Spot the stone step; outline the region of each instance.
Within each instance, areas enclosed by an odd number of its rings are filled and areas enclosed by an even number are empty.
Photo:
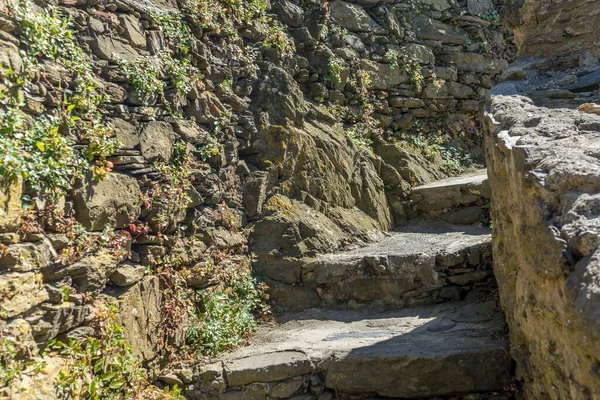
[[[480,171],[456,177],[433,182],[429,184],[412,188],[412,193],[410,197],[412,210],[418,216],[442,220],[454,224],[475,224],[490,225],[489,209],[491,190],[487,178],[487,171]]]
[[[416,221],[374,244],[341,253],[324,255],[304,262],[301,272],[301,282],[292,285],[267,278],[270,297],[275,305],[287,309],[303,309],[319,307],[336,308],[354,308],[362,306],[379,306],[391,308],[430,304],[463,299],[470,294],[484,295],[495,289],[491,260],[491,233],[489,228],[473,226],[455,226],[435,221]]]
[[[261,328],[247,346],[226,354],[210,365],[197,365],[192,369],[194,377],[185,392],[189,399],[323,399],[377,396],[392,398],[432,398],[436,396],[463,395],[468,394],[501,392],[510,382],[510,360],[508,343],[503,335],[505,323],[496,301],[478,303],[459,302],[376,314],[373,310],[313,310],[287,315],[284,322]]]

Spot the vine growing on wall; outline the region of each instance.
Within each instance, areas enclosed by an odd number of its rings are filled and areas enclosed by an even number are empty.
[[[2,72],[6,85],[0,88],[0,97],[4,110],[0,114],[0,125],[2,132],[0,139],[0,152],[5,154],[0,161],[0,172],[7,177],[22,176],[27,186],[40,193],[58,197],[64,189],[70,187],[74,179],[83,177],[86,170],[91,169],[98,180],[106,174],[106,158],[118,148],[119,144],[113,137],[115,132],[105,123],[100,107],[108,99],[99,92],[88,57],[79,45],[70,28],[71,22],[69,18],[60,14],[57,9],[50,7],[46,13],[34,11],[28,0],[10,0],[8,11],[18,24],[20,43],[23,48],[23,66],[5,68]],[[56,95],[57,109],[32,120],[24,111],[28,101],[23,93],[34,85],[37,73]],[[56,62],[64,66],[74,79],[71,90],[61,91],[49,83],[43,66],[46,61]],[[75,145],[81,145],[82,149],[76,149]]]

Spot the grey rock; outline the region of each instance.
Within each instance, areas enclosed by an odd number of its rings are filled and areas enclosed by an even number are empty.
[[[145,34],[142,26],[139,20],[135,17],[131,15],[125,14],[120,14],[119,19],[120,23],[124,30],[125,36],[129,41],[132,46],[145,50],[147,43]]]
[[[392,68],[389,64],[385,64],[363,59],[361,62],[361,68],[371,76],[372,82],[371,87],[376,90],[387,90],[403,83],[408,83],[409,79],[408,75],[400,70],[400,68]]]
[[[120,265],[115,272],[111,274],[110,279],[115,285],[120,286],[129,286],[134,284],[141,280],[145,275],[145,267],[141,265],[127,262]]]
[[[173,145],[176,135],[170,123],[158,121],[152,121],[142,131],[139,138],[142,155],[150,162],[159,161],[166,162],[170,161],[173,150]]]
[[[277,381],[297,376],[308,374],[311,370],[311,364],[310,360],[304,353],[293,351],[283,351],[252,356],[245,358],[231,360],[225,362],[225,375],[229,386],[239,386],[255,382],[268,382]]]
[[[92,49],[96,55],[102,59],[115,62],[119,59],[124,59],[131,62],[135,61],[140,56],[131,46],[121,42],[107,35],[99,35],[91,44]]]
[[[384,33],[386,31],[370,17],[363,7],[339,0],[334,1],[329,3],[329,8],[331,13],[331,17],[334,22],[352,32],[370,32],[378,34]]]
[[[122,228],[128,226],[131,217],[135,219],[141,212],[141,192],[137,181],[129,176],[112,172],[103,179],[95,183],[90,175],[75,192],[73,199],[75,214],[78,221],[89,230],[102,230],[105,226],[109,225],[115,228]]]
[[[467,7],[470,13],[473,15],[481,17],[487,12],[491,12],[495,10],[494,4],[492,0],[467,0]]]
[[[304,12],[302,8],[288,0],[279,0],[273,5],[273,10],[277,15],[283,23],[291,27],[297,27],[301,25],[304,20]]]
[[[600,69],[599,69],[591,73],[579,77],[577,83],[563,87],[572,92],[579,92],[592,91],[598,89],[600,86]]]
[[[492,340],[490,335],[503,326],[501,314],[493,311],[494,304],[455,304],[450,307],[439,306],[391,312],[314,310],[288,315],[282,324],[261,328],[255,340],[251,340],[250,345],[223,356],[229,386],[239,386],[254,382],[273,382],[279,385],[300,380],[282,381],[286,379],[308,374],[312,371],[311,364],[323,370],[326,388],[352,395],[376,394],[380,396],[409,398],[421,396],[445,396],[463,391],[480,392],[501,390],[510,373],[510,358],[507,341],[503,338]],[[295,383],[286,393],[297,387]],[[249,388],[248,393],[257,389]]]
[[[119,118],[112,119],[112,124],[115,130],[116,138],[122,145],[122,148],[127,149],[133,149],[139,146],[140,142],[139,135],[135,126],[132,124],[124,120]]]
[[[432,10],[439,11],[444,11],[450,8],[451,7],[448,1],[446,0],[419,0],[419,2],[425,5],[428,5]]]
[[[413,28],[418,38],[430,40],[438,40],[444,43],[457,44],[463,45],[467,39],[466,35],[455,32],[452,26],[432,19],[425,16],[418,16],[413,23]]]

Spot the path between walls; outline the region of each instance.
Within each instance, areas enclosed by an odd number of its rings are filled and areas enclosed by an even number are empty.
[[[491,267],[491,231],[486,225],[453,225],[434,218],[415,221],[375,243],[340,253],[323,255],[303,266],[303,283],[316,289],[322,299],[318,307],[291,310],[275,307],[276,322],[263,326],[246,346],[222,355],[208,364],[199,364],[165,378],[184,386],[186,396],[191,399],[275,399],[402,398],[513,399],[510,355],[503,314],[498,303],[496,286]],[[486,174],[476,173],[415,188],[413,192],[427,199],[439,199],[429,204],[446,216],[449,207],[460,207],[461,192],[463,203],[470,201],[468,196],[487,190]],[[444,209],[442,202],[453,199]]]

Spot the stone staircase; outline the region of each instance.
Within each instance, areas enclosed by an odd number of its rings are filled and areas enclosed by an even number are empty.
[[[416,204],[429,219],[417,220],[376,243],[337,254],[327,254],[308,261],[302,269],[302,290],[318,294],[310,302],[298,304],[295,311],[288,308],[271,325],[263,326],[245,347],[225,354],[210,364],[197,365],[186,383],[186,397],[193,399],[287,399],[306,400],[399,398],[460,399],[511,399],[513,394],[504,390],[511,385],[511,364],[503,314],[498,304],[491,260],[491,233],[489,227],[470,225],[452,225],[444,221],[448,215],[477,215],[460,221],[481,222],[487,206],[486,177],[479,173],[415,188],[413,194]],[[287,300],[274,293],[277,304],[294,304],[300,297]]]

